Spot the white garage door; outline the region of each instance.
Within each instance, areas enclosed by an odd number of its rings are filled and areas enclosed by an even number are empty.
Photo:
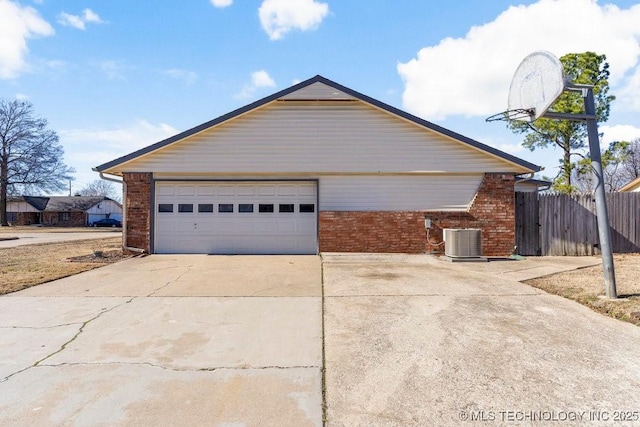
[[[165,182],[156,182],[155,195],[155,236],[154,245],[156,253],[256,254],[317,254],[317,186],[315,182],[298,181],[264,182]]]

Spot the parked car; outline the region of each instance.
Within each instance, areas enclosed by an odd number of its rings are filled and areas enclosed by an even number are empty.
[[[121,221],[116,219],[110,218],[106,218],[93,222],[91,225],[94,227],[121,227],[122,225]]]

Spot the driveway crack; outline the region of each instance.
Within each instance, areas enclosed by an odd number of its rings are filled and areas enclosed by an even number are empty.
[[[177,277],[167,282],[163,285],[154,290],[150,293],[146,296],[148,297],[152,297],[158,292],[172,284],[176,282],[189,273],[193,265],[188,265],[185,271]]]
[[[39,366],[48,359],[61,352],[71,343],[77,339],[87,325],[93,321],[99,318],[103,315],[112,311],[119,307],[132,302],[132,301],[138,297],[133,297],[125,301],[112,307],[102,311],[93,317],[81,323],[77,332],[74,336],[64,343],[63,343],[59,349],[47,355],[41,359],[36,361],[32,365],[19,370],[8,375],[0,379],[0,383],[5,382],[14,376],[35,367]],[[79,323],[72,323],[68,325],[75,325]]]
[[[210,372],[226,370],[237,370],[241,371],[277,369],[279,370],[296,369],[320,369],[323,367],[316,365],[304,365],[282,366],[277,365],[255,366],[227,366],[213,367],[191,368],[182,368],[165,366],[148,362],[62,362],[64,363],[52,364],[39,363],[38,367],[51,367],[74,366],[111,366],[115,365],[124,366],[147,366],[175,372]]]
[[[32,330],[53,329],[68,326],[80,325],[82,323],[78,322],[72,322],[70,323],[61,324],[46,326],[0,326],[0,330],[5,329],[28,329]]]

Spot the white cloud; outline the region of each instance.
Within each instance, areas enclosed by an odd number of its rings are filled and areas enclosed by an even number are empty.
[[[58,23],[65,26],[70,26],[78,29],[85,30],[86,26],[84,22],[80,16],[68,14],[69,13],[61,12],[58,17]]]
[[[606,54],[611,73],[610,80],[613,93],[628,91],[624,98],[636,100],[634,106],[640,111],[640,69],[638,62],[640,50],[640,4],[624,10],[612,5],[600,5],[594,0],[541,0],[531,6],[511,6],[490,23],[471,28],[463,38],[445,38],[438,45],[425,47],[418,52],[417,57],[405,63],[398,63],[398,71],[405,84],[403,99],[404,108],[427,119],[441,119],[451,115],[486,116],[506,109],[508,91],[512,75],[520,61],[531,51],[548,50],[559,57],[567,53],[590,51]]]
[[[148,145],[165,139],[179,132],[170,125],[162,123],[156,124],[151,123],[146,120],[140,119],[126,126],[114,129],[76,129],[62,130],[58,132],[61,140],[68,148],[69,144],[75,148],[86,148],[89,152],[99,147],[96,151],[107,151],[113,153],[114,156],[120,156]],[[103,160],[106,161],[112,160],[112,158],[107,158]]]
[[[234,0],[211,0],[211,4],[215,7],[220,8],[225,8],[232,5],[233,1]]]
[[[99,65],[100,69],[103,71],[110,80],[125,80],[124,71],[126,67],[118,62],[113,60],[104,60]]]
[[[262,27],[271,40],[277,40],[283,38],[285,34],[294,29],[304,31],[316,29],[327,15],[329,11],[328,4],[319,2],[315,0],[264,0],[258,10],[259,17]]]
[[[97,174],[91,171],[91,168],[110,161],[153,143],[158,142],[178,133],[176,129],[165,123],[154,124],[144,120],[138,120],[123,127],[112,129],[72,129],[57,131],[65,151],[65,162],[76,170],[76,182],[90,182],[98,178]]]
[[[611,142],[620,141],[631,141],[635,139],[640,138],[640,128],[632,125],[616,125],[610,126],[606,125],[602,125],[598,127],[601,134],[602,132],[601,145],[607,147]]]
[[[197,81],[198,77],[197,73],[191,71],[179,69],[170,69],[164,71],[164,74],[174,79],[183,81],[185,84],[190,85],[194,84]]]
[[[90,9],[86,8],[83,12],[83,17],[85,22],[88,23],[104,23],[100,17],[94,12]]]
[[[275,87],[276,85],[275,81],[271,77],[265,70],[258,70],[260,71],[253,72],[251,76],[252,84],[255,88],[270,87]]]
[[[86,24],[91,23],[104,23],[100,16],[88,8],[83,11],[82,15],[74,15],[63,12],[58,16],[58,23],[64,26],[70,26],[82,30],[86,30]]]
[[[54,31],[50,24],[41,17],[36,10],[31,7],[24,7],[11,1],[5,0],[0,0],[0,14],[2,22],[0,25],[0,79],[8,79],[17,77],[23,71],[27,68],[25,57],[28,52],[27,41],[28,39],[40,36],[50,36],[54,34]]]
[[[640,112],[640,65],[636,64],[635,69],[624,81],[619,90],[616,91],[617,101],[623,109],[627,109],[631,111],[636,111]]]
[[[29,100],[29,96],[25,94],[19,93],[18,92],[15,96],[15,99],[18,101],[25,101]]]
[[[245,85],[241,90],[236,96],[237,98],[244,99],[252,98],[257,90],[257,89],[264,88],[275,87],[276,85],[275,81],[271,77],[265,70],[260,70],[252,73],[251,76],[251,83]]]

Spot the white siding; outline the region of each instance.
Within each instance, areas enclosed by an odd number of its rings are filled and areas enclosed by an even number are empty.
[[[240,174],[291,174],[320,175],[328,173],[442,173],[527,172],[523,168],[374,108],[359,101],[315,102],[277,101],[270,105],[117,167],[107,172],[132,172]]]
[[[9,201],[8,203],[7,201],[7,212],[41,212],[38,210],[28,203],[24,201],[17,202],[13,201]]]
[[[474,176],[414,176],[328,177],[322,177],[319,184],[320,210],[353,211],[411,211],[434,210],[465,211],[471,202],[478,189],[483,177],[481,174]]]
[[[116,214],[121,217],[122,212],[122,208],[119,204],[114,201],[110,200],[104,200],[90,208],[86,212],[91,215],[92,214],[96,214],[103,215],[102,218],[106,218],[106,214],[111,214],[109,218],[116,218]]]
[[[352,100],[357,99],[352,96],[319,82],[317,82],[287,95],[279,99],[290,100]]]

